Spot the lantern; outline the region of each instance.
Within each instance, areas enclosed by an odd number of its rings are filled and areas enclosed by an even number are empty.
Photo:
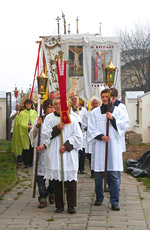
[[[45,72],[41,72],[40,76],[37,76],[38,90],[38,94],[40,94],[42,96],[47,93],[46,92],[48,77],[43,73]]]
[[[20,95],[22,99],[23,98],[25,94],[24,93],[22,88]]]
[[[109,64],[105,67],[105,81],[106,85],[110,86],[109,87],[109,88],[114,84],[115,74],[117,68],[113,65],[112,60],[111,60]]]

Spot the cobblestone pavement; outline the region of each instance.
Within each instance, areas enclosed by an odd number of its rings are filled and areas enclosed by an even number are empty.
[[[118,212],[110,210],[109,194],[105,192],[105,198],[102,206],[94,206],[93,204],[95,200],[94,185],[94,181],[90,176],[90,174],[87,163],[86,168],[86,174],[79,174],[77,204],[77,213],[73,215],[67,213],[67,207],[65,207],[65,211],[59,214],[54,212],[56,206],[48,204],[47,208],[42,209],[38,209],[38,194],[36,198],[32,198],[32,167],[28,170],[24,169],[21,167],[18,172],[19,180],[18,184],[0,200],[0,230],[10,229],[21,230],[38,229],[43,230],[47,229],[54,230],[126,230],[145,230],[150,229],[150,191],[147,191],[143,185],[134,178],[122,172],[122,178],[120,194],[120,206],[121,210]]]

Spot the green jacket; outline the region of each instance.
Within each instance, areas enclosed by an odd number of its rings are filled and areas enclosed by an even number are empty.
[[[28,110],[24,109],[26,110],[21,111],[18,117],[18,125],[19,137],[21,144],[21,145],[23,149],[28,149],[30,148],[30,144],[28,132],[28,127],[29,121],[32,126],[34,121],[37,117],[37,113],[36,111],[31,109],[32,110]]]

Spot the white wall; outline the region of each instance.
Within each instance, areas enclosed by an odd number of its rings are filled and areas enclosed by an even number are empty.
[[[127,130],[132,131],[130,130],[134,131],[134,127],[136,119],[136,108],[137,100],[135,99],[129,99],[125,98],[125,103],[128,113],[130,124],[130,128]]]
[[[139,127],[136,127],[135,131],[142,134],[143,142],[144,143],[150,143],[150,93],[148,93],[141,97],[140,98],[139,106],[140,110],[140,116],[139,118],[140,122]]]

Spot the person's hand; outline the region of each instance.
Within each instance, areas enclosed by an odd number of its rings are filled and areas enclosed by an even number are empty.
[[[32,125],[28,125],[28,128],[29,130],[32,129]]]
[[[58,129],[61,130],[64,128],[64,123],[62,122],[60,122],[57,126]]]
[[[37,121],[36,127],[39,128],[42,123],[42,118],[40,116]]]
[[[44,144],[36,147],[36,151],[39,152],[44,149],[45,149],[45,145]]]
[[[102,139],[103,141],[108,142],[109,142],[109,136],[103,136]]]
[[[79,103],[78,103],[72,107],[75,109],[78,109],[79,107]]]
[[[61,154],[65,152],[66,151],[66,147],[64,146],[63,145],[60,149],[60,152]]]
[[[42,118],[40,116],[37,121],[37,124],[40,125],[42,124]]]
[[[112,114],[109,112],[108,113],[107,111],[106,116],[109,120],[112,120],[113,118]]]

